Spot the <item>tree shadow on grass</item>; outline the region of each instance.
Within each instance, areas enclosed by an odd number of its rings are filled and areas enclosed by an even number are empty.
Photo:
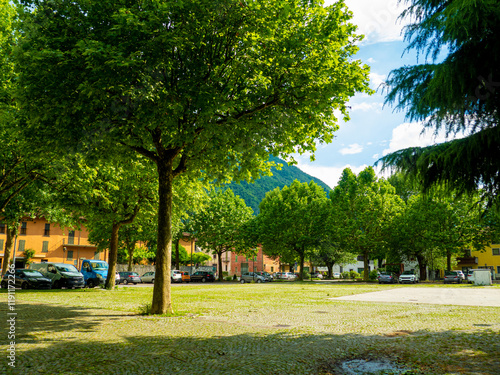
[[[400,331],[385,335],[302,333],[293,328],[277,327],[255,327],[183,317],[165,318],[133,316],[126,313],[66,306],[17,304],[18,320],[16,327],[16,369],[7,366],[6,355],[0,359],[0,374],[93,374],[191,374],[288,374],[344,374],[340,368],[340,362],[350,359],[385,359],[410,369],[407,374],[467,374],[496,375],[499,369],[500,339],[497,327],[478,327],[478,332],[446,331],[437,333]]]

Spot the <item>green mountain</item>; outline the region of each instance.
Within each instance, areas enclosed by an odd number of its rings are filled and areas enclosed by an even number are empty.
[[[319,179],[311,176],[294,166],[289,166],[284,160],[271,156],[269,159],[277,164],[282,164],[281,171],[274,168],[272,170],[272,176],[264,176],[252,183],[244,182],[227,184],[225,186],[229,188],[237,195],[244,199],[247,205],[253,209],[255,214],[258,214],[259,210],[259,205],[267,192],[273,190],[277,187],[282,188],[289,185],[295,180],[309,183],[311,180],[323,188],[327,194],[330,192],[331,188]]]

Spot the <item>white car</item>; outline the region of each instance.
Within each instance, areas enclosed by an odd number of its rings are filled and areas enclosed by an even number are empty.
[[[182,272],[178,270],[172,270],[171,273],[171,281],[172,283],[176,282],[178,283],[182,283]]]
[[[341,273],[339,272],[333,272],[333,278],[336,279],[340,279],[341,277]]]
[[[419,277],[417,272],[411,271],[403,271],[403,272],[399,277],[399,283],[412,283],[414,284],[419,282]]]

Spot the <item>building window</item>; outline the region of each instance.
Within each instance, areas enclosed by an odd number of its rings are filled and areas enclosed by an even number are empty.
[[[226,273],[228,271],[228,267],[226,263],[225,268]]]
[[[0,223],[0,234],[5,234],[5,229],[6,227],[4,223]]]
[[[99,260],[99,252],[97,251],[95,251],[94,256],[94,260]]]
[[[274,267],[272,265],[271,267],[271,273],[275,272],[274,271]]]
[[[359,255],[357,258],[358,261],[364,261],[364,256],[363,255]]]
[[[235,262],[238,262],[238,255],[235,255]]]
[[[51,224],[47,223],[46,222],[44,232],[44,236],[50,236],[50,225]]]
[[[73,260],[73,252],[72,250],[68,250],[67,253],[67,258],[68,262],[69,260]]]
[[[493,255],[500,255],[500,248],[493,248],[492,251]]]
[[[25,248],[25,240],[19,240],[19,244],[18,248],[19,252],[24,252]]]
[[[0,251],[3,251],[4,249],[4,240],[2,239],[0,239]]]
[[[43,253],[47,253],[48,251],[49,241],[43,241],[42,246],[42,251]]]
[[[27,222],[23,222],[21,223],[21,227],[20,234],[22,235],[26,235],[27,233]]]
[[[68,236],[68,244],[74,244],[75,231],[73,230],[74,231],[69,231]]]
[[[465,250],[464,253],[464,257],[471,257],[471,250],[469,249],[467,250]]]

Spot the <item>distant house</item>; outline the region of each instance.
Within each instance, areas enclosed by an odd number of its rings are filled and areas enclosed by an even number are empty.
[[[477,251],[465,250],[463,256],[457,258],[457,266],[453,268],[456,270],[461,270],[465,273],[470,269],[490,269],[496,279],[500,278],[500,244],[492,244],[489,246],[485,247],[484,251]]]
[[[62,229],[57,224],[48,222],[45,218],[24,218],[20,225],[18,237],[12,239],[13,243],[10,256],[12,260],[15,248],[15,262],[16,268],[24,268],[26,261],[23,254],[25,249],[31,249],[36,252],[32,261],[37,262],[50,262],[67,263],[72,264],[78,267],[80,259],[94,259],[107,260],[107,251],[102,253],[98,253],[96,247],[88,242],[88,231],[83,227],[79,230]],[[4,259],[5,246],[7,234],[5,225],[0,223],[0,265],[3,265]]]

